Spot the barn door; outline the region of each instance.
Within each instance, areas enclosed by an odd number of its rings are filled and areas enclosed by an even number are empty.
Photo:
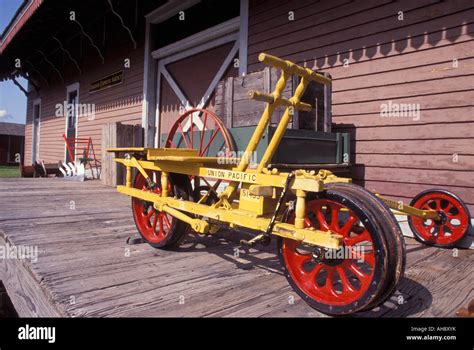
[[[163,142],[178,117],[186,111],[196,108],[203,108],[214,110],[214,95],[216,87],[220,80],[230,76],[238,76],[238,68],[234,64],[238,51],[238,33],[231,33],[212,39],[192,48],[178,52],[168,56],[162,57],[158,60],[157,99],[158,140],[157,141],[158,147],[163,147]],[[202,130],[203,126],[201,116],[197,114],[191,118],[196,129]],[[171,44],[178,47],[180,42]],[[188,128],[192,125],[185,125],[184,128]]]

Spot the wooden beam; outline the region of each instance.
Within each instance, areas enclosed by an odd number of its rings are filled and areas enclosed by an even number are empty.
[[[146,21],[155,24],[162,22],[170,18],[178,13],[178,11],[183,11],[191,7],[200,2],[200,0],[169,0],[168,2],[149,13],[145,15]]]
[[[7,152],[6,162],[9,163],[10,161],[11,144],[11,135],[8,135],[8,139]]]
[[[207,44],[215,39],[221,39],[229,34],[234,34],[237,41],[238,37],[239,25],[240,21],[238,16],[235,18],[208,29],[202,31],[152,52],[152,57],[155,59],[168,58],[171,56],[182,53],[186,50],[194,48],[198,46],[200,47]],[[177,58],[171,60],[178,60],[180,56]],[[204,47],[203,51],[209,48]]]
[[[17,81],[15,77],[11,77],[12,82],[23,92],[26,97],[28,97],[28,93],[21,84]]]
[[[155,84],[155,79],[157,68],[157,63],[151,58],[151,40],[152,36],[151,31],[151,23],[147,17],[145,25],[144,63],[143,93],[142,108],[142,126],[145,131],[145,144],[150,147],[153,147],[153,140],[156,132],[153,127],[157,123],[156,119],[159,117],[154,112],[153,107],[156,103],[155,96],[156,85]]]
[[[226,80],[225,85],[225,108],[224,112],[226,117],[226,127],[228,128],[232,128],[233,124],[233,105],[234,85],[234,77],[230,77]]]
[[[209,42],[207,42],[201,45],[186,49],[175,54],[159,60],[162,62],[166,65],[166,64],[180,60],[211,49],[216,47],[221,46],[230,42],[237,41],[238,37],[237,33],[232,33],[219,38]]]
[[[236,42],[232,48],[221,66],[203,96],[200,103],[197,108],[204,108],[209,100],[211,96],[217,85],[224,75],[235,56],[239,48],[239,44]]]
[[[160,146],[161,123],[160,105],[161,97],[160,99],[161,91],[161,71],[158,67],[156,77],[157,75],[156,82],[155,112],[154,114],[155,118],[154,122],[155,128],[153,146],[159,148]],[[145,146],[152,146],[148,143],[151,136],[147,136],[147,129],[145,129]],[[159,64],[155,64],[156,67]]]
[[[249,0],[240,0],[240,16],[239,39],[239,75],[247,75],[247,60],[248,38],[248,30],[249,8]]]
[[[183,107],[187,108],[191,105],[190,104],[187,98],[176,83],[173,78],[164,65],[160,62],[158,70],[162,72],[161,73],[180,100],[180,104],[181,103]]]
[[[332,126],[332,84],[325,84],[324,87],[324,122],[323,131],[326,132],[331,132]]]

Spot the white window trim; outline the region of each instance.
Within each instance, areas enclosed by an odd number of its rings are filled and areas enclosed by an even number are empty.
[[[37,98],[33,100],[32,105],[33,106],[32,113],[32,135],[31,162],[38,161],[38,159],[35,159],[37,154],[39,159],[40,134],[41,122],[41,98]],[[36,130],[35,121],[35,106],[36,106],[39,105],[38,111],[38,130]],[[35,141],[35,132],[37,136],[36,138],[37,138]],[[35,142],[36,144],[36,151],[35,148]]]
[[[67,94],[67,95],[71,92],[75,91],[79,92],[80,83],[78,82],[76,82],[66,86]]]
[[[76,82],[66,86],[66,104],[68,104],[69,98],[69,94],[74,91],[77,91],[77,103],[80,103],[80,82]],[[79,116],[76,116],[75,124],[75,138],[79,137],[78,136],[78,134]],[[69,116],[65,115],[65,131],[64,133],[67,138],[68,121],[68,117]],[[67,157],[67,147],[65,142],[64,147],[64,161],[66,161]],[[75,156],[74,163],[77,159],[77,152],[75,152]]]

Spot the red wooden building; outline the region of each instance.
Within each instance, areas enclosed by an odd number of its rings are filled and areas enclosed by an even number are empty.
[[[21,75],[29,80],[27,121],[24,153],[25,165],[39,159],[49,163],[67,159],[63,135],[93,138],[95,149],[100,154],[102,124],[116,121],[144,125],[146,145],[156,146],[160,133],[166,132],[185,106],[205,106],[215,108],[214,90],[225,77],[251,73],[263,69],[257,59],[258,53],[266,52],[330,73],[333,78],[332,130],[350,132],[352,173],[354,179],[369,189],[406,200],[425,188],[443,187],[457,193],[474,209],[474,110],[474,9],[472,0],[439,1],[347,0],[252,0],[230,1],[202,0],[72,1],[26,0],[2,35],[1,44],[0,79],[11,79]],[[82,111],[68,115],[59,107],[65,103],[77,103]]]

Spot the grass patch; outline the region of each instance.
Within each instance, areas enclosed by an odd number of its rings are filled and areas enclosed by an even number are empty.
[[[0,178],[16,178],[20,177],[20,171],[19,166],[8,166],[0,165]]]

